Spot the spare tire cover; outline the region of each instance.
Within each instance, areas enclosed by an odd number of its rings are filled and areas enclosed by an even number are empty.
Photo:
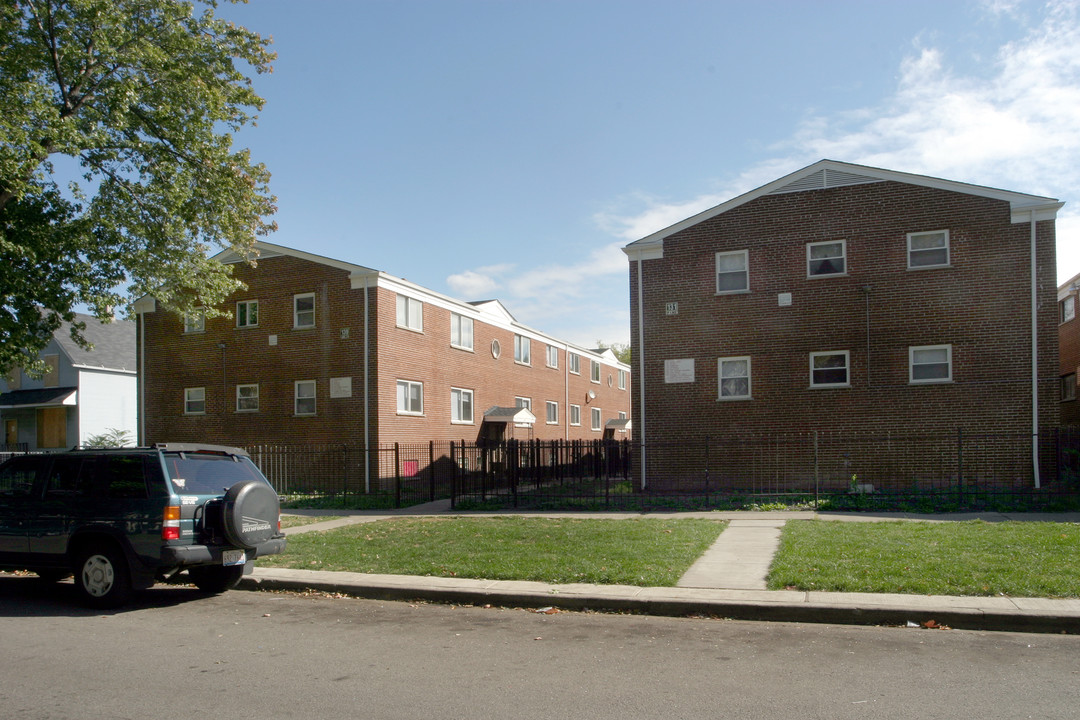
[[[227,492],[224,499],[224,531],[227,541],[238,547],[251,549],[277,535],[280,508],[278,496],[270,485],[253,480],[235,483]]]

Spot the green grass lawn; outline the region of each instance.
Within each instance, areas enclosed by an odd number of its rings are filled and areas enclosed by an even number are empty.
[[[403,518],[366,523],[328,531],[291,535],[285,554],[258,559],[261,566],[371,573],[536,581],[552,583],[587,583],[647,586],[672,586],[716,539],[726,524],[717,521],[696,519],[674,520],[633,519],[629,520],[525,518],[447,518]]]
[[[815,520],[787,522],[783,532],[780,549],[774,560],[768,580],[768,588],[851,592],[1034,597],[1080,597],[1080,524],[1041,522],[847,522]]]

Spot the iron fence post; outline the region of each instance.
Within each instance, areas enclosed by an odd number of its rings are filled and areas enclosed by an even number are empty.
[[[430,482],[429,483],[429,502],[435,501],[436,489],[435,467],[434,454],[434,441],[429,441],[429,466],[428,466]]]
[[[819,445],[818,432],[816,429],[813,433],[813,450],[815,498],[815,507],[819,507],[820,503],[819,491],[820,491],[819,456]]]
[[[394,445],[394,462],[395,484],[395,508],[402,508],[401,502],[402,498],[401,488],[400,455],[399,443],[395,442]]]
[[[957,427],[957,485],[958,499],[962,506],[964,496],[964,483],[963,460],[963,431],[961,427]]]

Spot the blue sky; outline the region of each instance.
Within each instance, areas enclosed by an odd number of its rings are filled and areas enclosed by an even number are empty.
[[[279,208],[271,242],[372,267],[463,300],[499,298],[522,323],[578,344],[629,342],[628,263],[620,248],[643,236],[825,157],[1058,198],[1068,203],[1058,217],[1059,283],[1080,272],[1080,13],[1075,2],[1014,2],[1002,0],[736,2],[505,0],[252,0],[249,5],[223,6],[218,13],[275,40],[274,72],[254,79],[267,103],[256,127],[243,129],[234,140],[270,168]]]

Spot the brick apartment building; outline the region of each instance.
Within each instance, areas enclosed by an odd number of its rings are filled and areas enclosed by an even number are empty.
[[[218,255],[248,287],[227,300],[228,317],[184,319],[158,309],[152,296],[138,302],[142,418],[141,442],[196,441],[243,445],[261,444],[342,443],[372,447],[393,443],[490,439],[580,440],[630,437],[630,368],[608,351],[584,349],[523,326],[496,300],[467,304],[383,272],[269,243],[258,243],[259,259],[253,268],[229,250]]]
[[[1008,432],[1020,438],[1023,478],[1010,469],[1010,482],[1036,484],[1052,458],[1033,435],[1057,425],[1059,416],[1058,305],[1054,300],[1056,200],[934,178],[823,160],[630,244],[631,343],[638,383],[634,395],[635,439],[643,442],[643,456],[636,469],[642,485],[681,481],[669,473],[679,465],[678,446],[689,438],[775,435],[816,431],[886,436]],[[867,473],[886,449],[879,445],[861,449]]]
[[[1077,375],[1080,370],[1080,322],[1077,318],[1077,306],[1080,301],[1080,275],[1076,275],[1058,288],[1058,326],[1060,365],[1059,369],[1060,385],[1060,420],[1062,425],[1075,427],[1080,426],[1080,405],[1077,401]]]

